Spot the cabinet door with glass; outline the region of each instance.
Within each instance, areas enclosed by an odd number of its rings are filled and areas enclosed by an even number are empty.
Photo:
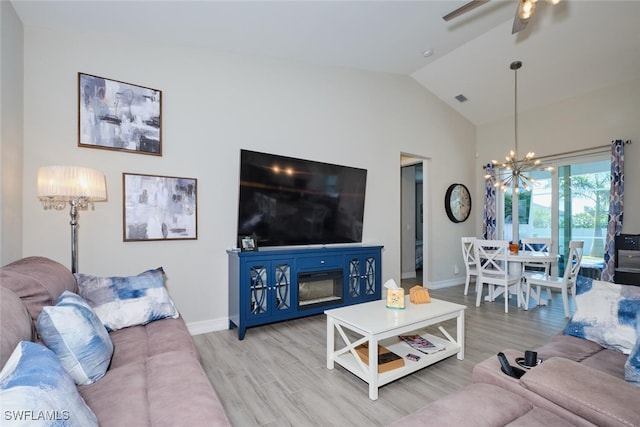
[[[381,275],[380,270],[380,258],[378,253],[367,253],[358,256],[348,257],[347,279],[348,285],[348,291],[346,297],[347,301],[352,302],[361,302],[374,300],[379,293],[380,279]]]
[[[292,274],[291,272],[292,260],[288,259],[281,260],[270,260],[262,262],[258,261],[246,264],[248,283],[244,284],[248,287],[248,298],[242,299],[242,303],[246,305],[244,308],[247,320],[275,316],[282,313],[292,311]]]

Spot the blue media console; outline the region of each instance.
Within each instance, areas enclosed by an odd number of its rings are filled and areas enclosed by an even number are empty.
[[[243,340],[246,328],[320,313],[328,309],[381,299],[381,254],[382,246],[355,246],[353,247],[328,247],[309,249],[270,250],[253,252],[227,251],[229,264],[229,328],[238,327],[238,339]]]

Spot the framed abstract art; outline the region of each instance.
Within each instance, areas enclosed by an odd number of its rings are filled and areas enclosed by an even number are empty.
[[[197,239],[197,179],[189,178],[123,173],[123,241],[176,240]]]
[[[82,73],[78,73],[78,146],[162,156],[162,91]]]

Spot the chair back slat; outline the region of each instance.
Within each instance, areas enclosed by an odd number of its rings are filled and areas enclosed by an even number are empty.
[[[461,239],[462,247],[463,259],[468,270],[471,267],[475,267],[476,265],[475,251],[474,247],[476,239],[475,237],[462,237]]]
[[[546,253],[553,253],[552,248],[552,239],[548,238],[523,238],[521,239],[523,250],[528,251]],[[523,270],[527,270],[528,267],[533,269],[535,271],[544,271],[547,276],[550,272],[550,262],[527,262],[523,264]]]
[[[568,283],[574,284],[580,268],[581,261],[583,254],[584,241],[570,241],[570,251],[567,264],[566,265],[563,280]]]
[[[475,251],[478,262],[478,273],[481,278],[480,280],[486,283],[501,283],[508,281],[508,264],[507,260],[508,250],[508,242],[504,240],[482,240],[478,239],[475,243]]]

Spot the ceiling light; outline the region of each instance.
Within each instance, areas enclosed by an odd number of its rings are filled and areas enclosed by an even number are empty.
[[[520,193],[521,187],[526,191],[530,191],[532,186],[537,185],[537,181],[525,173],[536,170],[552,170],[552,167],[542,167],[539,160],[534,158],[535,152],[528,152],[524,158],[518,161],[518,123],[517,100],[517,70],[522,67],[522,62],[516,60],[510,64],[510,69],[514,70],[515,76],[514,118],[515,138],[515,149],[510,151],[505,163],[500,163],[496,160],[492,160],[493,164],[501,168],[501,170],[493,173],[496,179],[494,186],[499,188],[505,193],[510,187],[516,193]],[[485,178],[489,178],[493,175],[486,175]]]
[[[424,51],[423,52],[423,56],[425,57],[429,57],[433,55],[433,50],[432,48],[428,48]]]

